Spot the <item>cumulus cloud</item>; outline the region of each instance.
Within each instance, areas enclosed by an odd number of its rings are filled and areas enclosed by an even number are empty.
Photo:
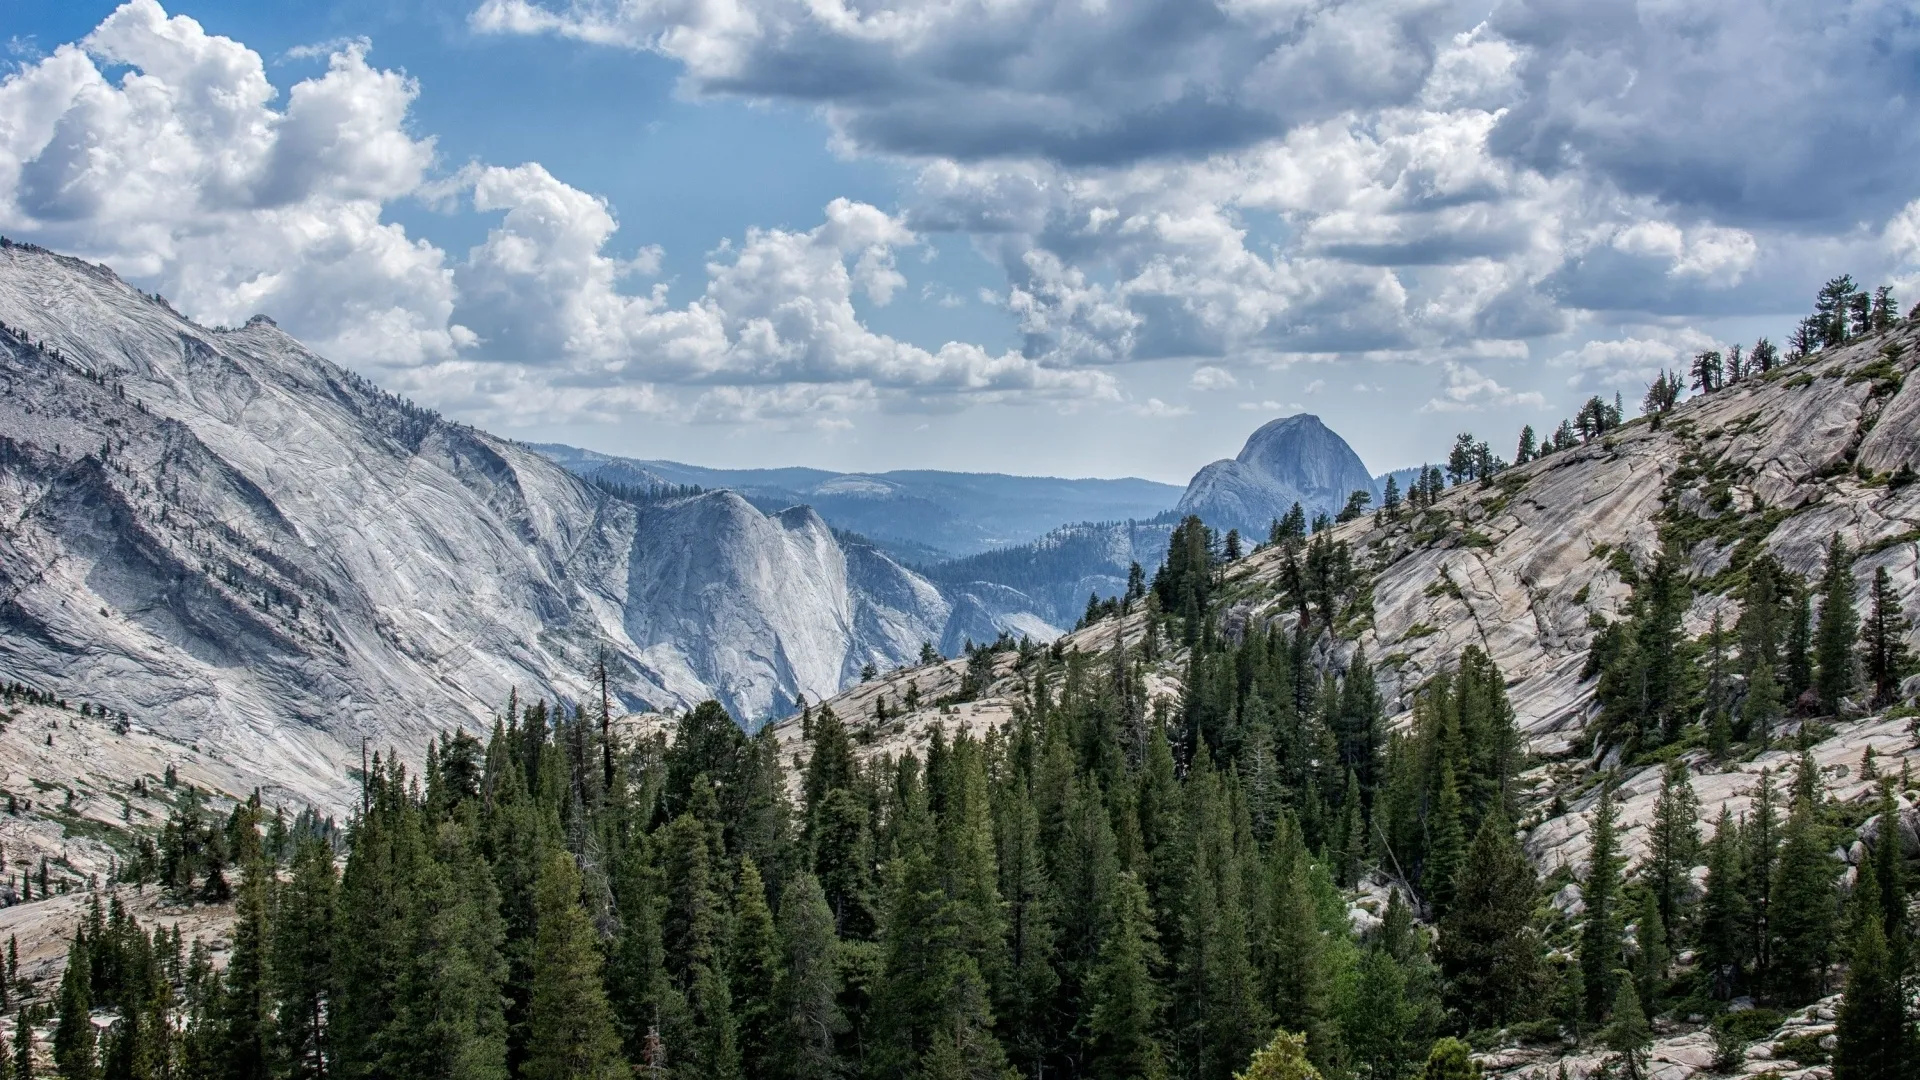
[[[1905,0],[1839,0],[1815,5],[1789,0],[1694,0],[1686,4],[1633,0],[1596,6],[1559,0],[1505,0],[1494,10],[1491,27],[1518,50],[1516,101],[1501,118],[1492,144],[1500,154],[1547,173],[1574,171],[1603,178],[1629,194],[1643,195],[1728,224],[1780,223],[1845,227],[1862,219],[1883,220],[1907,200],[1920,158],[1920,25]]]
[[[296,83],[279,109],[259,55],[230,39],[208,34],[190,18],[168,17],[154,0],[129,0],[80,43],[62,46],[0,82],[0,228],[98,259],[159,287],[183,308],[209,321],[235,323],[264,310],[310,337],[317,348],[352,358],[407,365],[451,356],[456,346],[453,280],[438,251],[381,219],[383,204],[416,188],[433,159],[433,141],[409,135],[403,121],[418,88],[408,78],[368,66],[364,44],[352,42],[332,54],[325,74]],[[112,66],[129,69],[112,82],[103,71]]]
[[[1205,391],[1227,390],[1238,387],[1238,380],[1226,369],[1212,365],[1202,365],[1193,372],[1188,384],[1193,389]]]
[[[696,417],[741,420],[834,413],[954,394],[977,400],[1120,398],[1113,377],[954,341],[931,351],[870,330],[855,313],[855,298],[885,306],[907,284],[894,255],[921,242],[903,221],[867,204],[835,199],[812,230],[754,229],[713,253],[703,294],[679,308],[668,305],[656,248],[620,259],[608,251],[619,225],[614,207],[532,163],[509,167],[479,164],[436,178],[434,143],[406,129],[417,86],[404,76],[370,66],[365,40],[335,42],[326,71],[278,93],[257,53],[149,0],[129,0],[88,36],[0,81],[0,229],[108,262],[207,322],[236,323],[264,311],[329,356],[381,369],[383,378],[440,405],[503,422],[666,412],[676,386],[690,387]],[[459,260],[382,219],[387,206],[409,197],[494,218],[484,240]]]
[[[1444,365],[1444,382],[1439,395],[1429,400],[1422,408],[1423,412],[1466,412],[1505,407],[1543,408],[1546,403],[1544,396],[1537,392],[1517,392],[1505,386],[1471,366],[1457,361],[1447,361]]]
[[[1689,328],[1674,329],[1646,327],[1633,334],[1618,339],[1590,341],[1556,355],[1547,362],[1552,366],[1571,370],[1566,383],[1573,388],[1606,388],[1625,391],[1643,390],[1664,370],[1686,371],[1691,356],[1700,351],[1724,348],[1723,344],[1703,332]]]
[[[1421,90],[1434,63],[1436,28],[1445,8],[1438,0],[1266,0],[1196,3],[1191,0],[1024,0],[987,4],[916,0],[853,4],[838,0],[483,0],[469,20],[481,32],[558,35],[665,55],[681,63],[691,92],[804,101],[821,107],[844,140],[855,147],[888,153],[973,159],[1036,156],[1077,164],[1111,163],[1234,149],[1346,111],[1405,103]]]
[[[909,159],[920,169],[911,227],[966,233],[1007,275],[1004,293],[982,296],[1016,320],[1025,353],[1054,365],[1101,365],[1164,357],[1287,359],[1360,354],[1439,358],[1491,342],[1534,341],[1572,331],[1587,311],[1672,316],[1779,311],[1781,274],[1756,282],[1756,266],[1793,259],[1801,230],[1879,226],[1908,201],[1920,133],[1911,111],[1920,85],[1920,29],[1896,0],[1843,0],[1831,10],[1778,1],[1709,0],[1689,5],[1623,0],[1601,12],[1562,0],[1503,0],[1483,24],[1460,27],[1455,7],[1412,0],[1192,4],[1174,0],[1017,0],[987,6],[904,0],[855,5],[794,0],[481,0],[471,19],[481,31],[563,35],[676,59],[692,93],[790,101],[820,108],[846,148]],[[1789,70],[1805,78],[1764,78],[1754,72]]]

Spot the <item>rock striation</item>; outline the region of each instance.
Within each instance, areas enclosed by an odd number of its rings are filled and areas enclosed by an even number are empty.
[[[954,608],[933,585],[876,549],[839,539],[817,513],[801,507],[768,515],[727,491],[652,503],[620,499],[529,449],[411,405],[310,352],[263,317],[238,328],[202,328],[100,267],[23,245],[0,246],[0,675],[131,714],[166,738],[209,745],[247,761],[260,782],[312,800],[338,795],[365,739],[418,751],[432,731],[454,724],[487,725],[511,692],[577,701],[598,695],[591,675],[604,658],[613,695],[628,709],[683,707],[713,695],[749,724],[783,713],[802,694],[818,700],[855,681],[868,663],[891,668],[943,636]]]

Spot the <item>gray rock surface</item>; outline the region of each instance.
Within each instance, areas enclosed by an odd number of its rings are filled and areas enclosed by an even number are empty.
[[[643,505],[619,500],[528,449],[413,406],[311,353],[263,317],[235,330],[198,327],[100,267],[23,246],[0,250],[0,435],[0,675],[128,712],[165,737],[212,746],[247,761],[260,782],[310,800],[335,798],[364,737],[417,754],[433,730],[456,723],[486,726],[510,693],[577,700],[592,694],[590,672],[606,656],[615,694],[628,709],[681,707],[713,695],[749,723],[781,713],[801,694],[818,700],[855,681],[865,664],[893,667],[943,637],[952,607],[931,584],[874,549],[841,541],[810,509],[765,514],[730,492]]]
[[[1337,514],[1355,489],[1377,495],[1374,478],[1348,444],[1312,414],[1301,414],[1271,421],[1252,433],[1236,458],[1212,462],[1194,476],[1176,508],[1182,514],[1196,514],[1220,532],[1237,529],[1251,542],[1266,539],[1271,520],[1283,516],[1297,500],[1311,520],[1317,513]]]

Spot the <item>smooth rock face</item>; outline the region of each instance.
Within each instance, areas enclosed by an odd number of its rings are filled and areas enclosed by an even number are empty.
[[[1250,541],[1266,539],[1271,520],[1283,516],[1297,500],[1311,520],[1317,513],[1338,514],[1353,491],[1366,491],[1377,496],[1374,479],[1353,449],[1314,415],[1302,414],[1269,422],[1252,434],[1237,457],[1207,464],[1193,478],[1177,506],[1181,514],[1196,514],[1220,532],[1237,529]]]
[[[201,328],[97,266],[17,245],[0,249],[0,416],[0,675],[127,712],[165,737],[210,745],[246,761],[264,784],[327,802],[344,789],[362,737],[415,754],[442,727],[488,724],[511,692],[577,701],[598,693],[589,675],[604,655],[613,693],[628,709],[682,707],[714,695],[749,724],[841,690],[869,663],[891,668],[943,637],[952,607],[932,585],[874,549],[840,542],[817,514],[801,508],[768,516],[729,492],[640,506],[613,497],[526,448],[414,407],[311,353],[263,318],[237,329]]]

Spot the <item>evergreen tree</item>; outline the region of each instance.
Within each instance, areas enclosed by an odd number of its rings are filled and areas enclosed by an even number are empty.
[[[1649,832],[1649,856],[1643,877],[1654,898],[1664,931],[1663,948],[1669,946],[1682,921],[1683,909],[1691,889],[1691,871],[1701,853],[1698,823],[1699,805],[1691,784],[1690,771],[1683,761],[1676,759],[1668,764],[1662,779],[1662,786]]]
[[[446,1080],[503,1080],[506,1076],[506,1025],[499,988],[507,973],[500,952],[504,929],[490,872],[468,845],[461,827],[449,821],[436,827],[428,857],[417,864],[412,879],[405,922],[405,954],[394,991],[394,1019],[377,1041],[384,1070],[390,1075]]]
[[[1707,843],[1707,878],[1699,915],[1698,948],[1701,969],[1707,974],[1712,995],[1721,998],[1729,997],[1745,955],[1747,915],[1742,888],[1741,844],[1738,830],[1730,811],[1723,804],[1712,839]]]
[[[273,873],[260,851],[252,813],[248,813],[240,829],[242,877],[236,896],[235,924],[231,933],[233,944],[218,999],[210,1006],[213,1056],[221,1075],[229,1080],[266,1080],[271,1075],[274,1008],[266,965],[271,932],[270,919]]]
[[[1088,1064],[1094,1074],[1119,1079],[1159,1080],[1168,1075],[1166,1055],[1156,1035],[1161,1029],[1162,1003],[1153,972],[1162,962],[1149,912],[1146,891],[1131,873],[1122,873],[1114,885],[1097,962],[1088,981]]]
[[[1612,1021],[1605,1033],[1605,1044],[1618,1056],[1628,1080],[1641,1080],[1645,1070],[1647,1052],[1652,1046],[1652,1031],[1631,980],[1618,980],[1619,988],[1611,1010]]]
[[[1796,707],[1804,694],[1813,687],[1813,645],[1811,591],[1804,587],[1797,587],[1792,595],[1783,666],[1786,674],[1784,696],[1787,701],[1795,703]]]
[[[1538,889],[1536,875],[1503,814],[1492,814],[1482,822],[1464,863],[1455,902],[1442,920],[1437,959],[1446,980],[1447,1005],[1467,1029],[1497,1027],[1530,1014],[1542,980],[1538,940],[1530,923]]]
[[[1261,963],[1267,1011],[1282,1028],[1302,1031],[1314,1055],[1324,1062],[1335,1048],[1332,1030],[1333,980],[1312,886],[1310,861],[1296,827],[1288,820],[1277,835],[1269,856]]]
[[[1857,688],[1854,645],[1859,632],[1855,604],[1856,588],[1852,571],[1852,554],[1836,532],[1830,540],[1825,569],[1820,584],[1822,603],[1815,646],[1818,669],[1817,687],[1822,710],[1829,715],[1839,715],[1843,700]]]
[[[1667,942],[1667,930],[1661,917],[1657,897],[1650,889],[1641,893],[1641,902],[1636,921],[1635,946],[1632,971],[1637,993],[1645,1008],[1657,1014],[1665,992],[1671,954]]]
[[[1900,976],[1893,964],[1877,911],[1869,907],[1854,936],[1846,984],[1836,1023],[1833,1074],[1835,1080],[1906,1080],[1915,1046],[1914,1030],[1907,1014],[1906,994],[1902,991]]]
[[[788,1080],[828,1080],[841,1070],[836,1055],[836,1039],[849,1028],[838,1002],[841,986],[837,942],[833,933],[833,914],[816,878],[803,872],[790,879],[782,895],[777,930],[784,952],[775,1001],[780,1025],[774,1043],[777,1053],[772,1075]]]
[[[1586,916],[1579,943],[1579,959],[1586,996],[1588,1018],[1596,1023],[1603,1019],[1616,994],[1616,970],[1620,959],[1621,929],[1618,909],[1621,871],[1617,847],[1614,805],[1610,782],[1603,777],[1590,833],[1590,853],[1587,874],[1580,890]]]
[[[1784,828],[1769,902],[1768,927],[1772,942],[1769,959],[1773,985],[1783,1000],[1794,1003],[1808,1001],[1822,993],[1838,914],[1834,881],[1839,870],[1820,831],[1815,803],[1803,795],[1797,799]]]
[[[1457,873],[1465,852],[1465,830],[1454,767],[1450,759],[1442,762],[1434,808],[1429,818],[1425,886],[1429,901],[1437,913],[1445,914],[1456,886]]]
[[[1408,998],[1405,972],[1388,947],[1377,941],[1369,946],[1361,960],[1346,1026],[1345,1043],[1350,1049],[1356,1074],[1366,1080],[1402,1080],[1409,1075],[1418,1059],[1412,1038],[1420,1018],[1417,1006]]]
[[[629,1069],[619,1058],[619,1046],[600,976],[601,959],[591,923],[580,903],[582,881],[571,856],[559,851],[548,857],[541,871],[536,898],[537,937],[535,946],[528,1057],[524,1072],[528,1080],[609,1080],[626,1075]]]
[[[751,858],[742,861],[735,897],[732,940],[729,962],[730,990],[733,1016],[738,1027],[741,1068],[746,1077],[764,1077],[775,1065],[780,1042],[776,1024],[776,980],[781,966],[781,950],[772,913],[767,904],[765,883]]]
[[[338,886],[332,850],[321,840],[311,838],[298,843],[288,882],[276,891],[272,943],[269,967],[276,1005],[274,1030],[278,1040],[276,1058],[289,1080],[319,1080],[327,1074],[328,1050],[326,1028],[331,999]]]
[[[1870,595],[1870,614],[1861,629],[1860,640],[1861,659],[1873,692],[1872,705],[1884,708],[1897,698],[1900,682],[1912,669],[1911,653],[1905,641],[1910,624],[1903,613],[1886,567],[1878,567],[1875,573]]]
[[[56,1021],[53,1036],[53,1058],[60,1076],[69,1080],[93,1080],[98,1071],[96,1039],[91,1016],[90,967],[88,945],[84,934],[77,933],[68,952],[68,961],[58,993]]]

